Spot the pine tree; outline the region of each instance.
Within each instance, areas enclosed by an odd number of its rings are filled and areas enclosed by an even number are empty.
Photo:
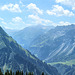
[[[10,70],[10,75],[12,75],[12,70]]]
[[[16,75],[19,75],[19,71],[20,70],[16,71]]]
[[[31,72],[29,72],[28,75],[31,75]]]
[[[7,70],[7,75],[10,75],[9,70]]]
[[[5,72],[5,75],[7,75],[7,72]]]
[[[29,75],[27,73],[27,71],[25,75]]]
[[[1,70],[0,68],[0,75],[4,75],[3,74]]]
[[[42,72],[42,75],[44,75],[44,72]]]
[[[21,71],[20,70],[19,75],[21,75]]]
[[[33,71],[31,74],[32,75],[34,75]]]
[[[21,71],[21,75],[23,75],[23,71]]]
[[[14,71],[13,74],[14,75]]]

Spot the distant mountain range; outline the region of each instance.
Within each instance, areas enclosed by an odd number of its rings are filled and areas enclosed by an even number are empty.
[[[21,30],[11,29],[10,29],[3,27],[2,27],[4,31],[8,34],[10,35],[8,36],[12,36],[19,31]]]
[[[12,37],[14,37],[15,40],[25,48],[26,48],[30,51],[32,51],[30,52],[36,55],[34,56],[36,56],[40,59],[48,63],[49,64],[50,64],[57,68],[58,72],[62,75],[75,75],[75,26],[73,23],[72,25],[64,26],[58,26],[54,28],[55,27],[47,27],[39,26],[41,27],[37,26],[33,27],[28,27],[20,31],[12,33],[10,33]]]
[[[68,61],[69,60],[75,59],[75,25],[70,25],[68,26],[57,26],[56,28],[52,29],[46,33],[40,36],[33,41],[30,47],[30,49],[33,53],[34,54],[39,58],[47,62],[47,63],[54,62]]]
[[[70,60],[75,59],[75,25],[71,24],[73,25],[63,26],[58,26],[54,28],[55,27],[41,26],[43,25],[37,26],[31,26],[24,29],[20,31],[14,33],[12,36],[20,45],[22,45],[23,48],[28,49],[31,53],[35,54],[38,58],[47,62],[48,63],[53,62],[57,62]]]
[[[2,28],[0,26],[0,68],[3,69],[1,70],[5,72],[8,68],[8,70],[11,69],[14,71],[19,70],[23,70],[25,72],[34,72],[34,75],[41,75],[41,72],[44,72],[48,74],[46,75],[59,75],[58,70],[57,72],[56,68],[53,67],[48,65],[45,63],[41,61],[33,55],[28,51],[24,49],[19,45],[18,44],[17,42],[12,39],[12,37],[8,36]]]
[[[28,49],[29,49],[29,47],[33,40],[39,36],[45,33],[52,28],[55,28],[52,26],[47,26],[41,25],[38,25],[34,26],[30,26],[23,29],[19,31],[13,30],[14,31],[6,29],[4,30],[17,41],[23,48]]]

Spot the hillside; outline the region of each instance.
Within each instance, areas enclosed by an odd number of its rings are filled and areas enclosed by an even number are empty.
[[[38,57],[39,58],[49,63],[52,62],[59,62],[66,61],[70,60],[75,59],[75,25],[71,25],[67,26],[57,26],[56,28],[52,29],[43,35],[38,37],[38,38],[35,39],[31,45],[30,50],[32,50],[33,54],[37,55]]]
[[[55,70],[57,69],[51,66],[49,66],[45,63],[44,63],[38,59],[28,51],[24,49],[19,45],[18,44],[17,42],[12,39],[12,37],[8,36],[2,28],[0,26],[0,68],[3,69],[1,70],[5,72],[8,68],[8,70],[12,69],[15,73],[16,70],[23,70],[25,72],[34,72],[35,75],[38,74],[36,75],[41,75],[41,72],[44,72],[48,74],[46,75],[59,75],[57,70]]]

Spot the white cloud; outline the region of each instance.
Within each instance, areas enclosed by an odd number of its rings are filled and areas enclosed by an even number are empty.
[[[22,12],[18,4],[11,4],[10,2],[10,4],[2,6],[1,9],[1,10],[5,11],[3,10],[7,10],[13,12]]]
[[[36,4],[31,3],[26,7],[30,10],[31,10],[37,14],[38,13],[39,14],[43,14],[43,10],[40,10],[36,5]]]
[[[12,18],[12,22],[22,22],[22,18],[18,17],[14,17],[16,18]]]
[[[8,25],[4,27],[7,27],[11,29],[15,29],[19,30],[25,28],[25,23],[21,17],[14,17],[14,19],[13,17],[11,21],[6,24]]]
[[[9,23],[13,26],[18,26],[15,28],[22,28],[20,29],[24,28],[25,23],[21,17],[14,17],[16,18],[12,18],[12,22]]]
[[[61,6],[57,5],[53,5],[53,9],[51,10],[47,10],[47,12],[46,10],[47,14],[51,15],[62,16],[74,16],[74,13],[68,10],[66,10]]]
[[[66,25],[64,26],[69,25],[72,23],[68,22],[60,21],[58,24],[61,26]]]
[[[3,21],[1,22],[3,25],[7,25],[7,23]]]
[[[75,8],[75,0],[56,0],[56,3],[59,3],[70,6],[72,7],[72,11],[73,9],[74,11],[75,9],[74,10],[73,8]]]
[[[56,15],[56,12],[53,12],[49,10],[45,11],[48,13],[46,14],[52,15]]]
[[[4,20],[4,19],[0,17],[0,20]]]
[[[72,10],[75,10],[75,7],[72,7]]]
[[[52,21],[40,18],[39,16],[35,15],[30,15],[27,17],[33,20],[33,23],[37,24],[36,25],[40,24],[44,25],[53,23],[52,22]]]
[[[70,25],[75,23],[73,23],[61,21],[57,23],[54,23],[51,25],[56,26],[65,26]]]
[[[71,6],[75,5],[75,0],[56,0],[57,3],[60,3],[66,5],[70,5]]]
[[[23,4],[22,1],[19,1],[20,4]]]
[[[32,19],[36,21],[34,21],[37,25],[38,23],[41,24],[42,22],[39,16],[35,15],[30,15],[27,17]]]
[[[22,1],[19,1],[19,3],[22,7],[26,7],[25,6]]]

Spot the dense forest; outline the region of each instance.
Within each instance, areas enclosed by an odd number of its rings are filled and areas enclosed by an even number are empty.
[[[0,75],[35,75],[34,74],[33,72],[27,72],[24,74],[24,72],[22,71],[17,70],[14,74],[14,71],[13,73],[11,69],[10,72],[8,69],[4,74],[1,70],[0,68]],[[41,75],[45,75],[43,71]],[[47,75],[47,74],[46,73],[46,75]]]

